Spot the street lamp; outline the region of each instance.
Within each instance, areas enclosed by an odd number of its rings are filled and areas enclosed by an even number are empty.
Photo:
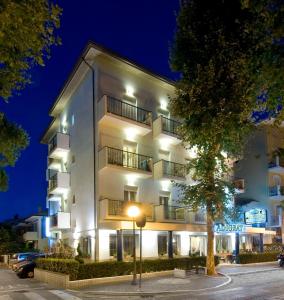
[[[135,220],[140,214],[140,210],[138,206],[136,205],[130,205],[127,210],[127,215],[132,218],[133,222],[133,265],[134,263],[133,276],[132,285],[136,285],[137,284],[136,263],[136,247],[135,230]]]

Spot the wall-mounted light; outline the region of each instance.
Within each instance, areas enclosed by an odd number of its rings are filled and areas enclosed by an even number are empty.
[[[126,87],[126,95],[129,97],[134,97],[134,88],[132,86],[128,85]]]
[[[163,98],[161,99],[160,100],[160,108],[163,110],[168,110],[168,102]]]
[[[128,175],[126,175],[126,181],[128,186],[136,186],[136,184],[137,176],[136,176],[132,174]]]
[[[169,150],[171,143],[171,139],[167,138],[161,138],[160,140],[159,138],[160,148],[161,150],[165,151],[169,151]]]
[[[169,191],[171,186],[171,184],[170,180],[163,180],[159,183],[161,183],[161,190],[164,191]]]
[[[125,139],[129,141],[135,141],[138,133],[136,129],[130,127],[128,128],[127,128],[124,130],[125,134]]]
[[[187,149],[187,150],[189,154],[190,158],[197,158],[197,147],[195,146],[193,147]]]
[[[64,116],[61,121],[61,125],[62,131],[63,133],[67,133],[68,129],[68,124],[66,116]]]

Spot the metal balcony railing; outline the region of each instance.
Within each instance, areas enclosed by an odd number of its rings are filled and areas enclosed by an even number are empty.
[[[278,187],[276,186],[270,186],[269,189],[269,196],[277,196],[278,194]]]
[[[152,118],[152,114],[151,112],[146,110],[122,101],[118,99],[108,96],[107,97],[107,112],[110,113],[141,123],[145,124],[146,125],[151,126]]]
[[[172,206],[164,205],[164,218],[167,220],[185,220],[185,209],[181,207],[176,206]]]
[[[167,118],[163,116],[162,117],[162,130],[166,132],[170,133],[174,135],[179,136],[178,129],[178,127],[182,124],[177,121]]]
[[[149,172],[152,172],[152,158],[148,156],[138,154],[114,148],[109,147],[105,147],[107,148],[107,163],[109,164],[116,165],[124,167],[136,169]]]
[[[185,165],[168,161],[164,160],[162,160],[163,162],[163,174],[167,176],[174,177],[185,177],[186,175],[186,169]]]
[[[49,144],[48,151],[49,149],[49,154],[53,152],[53,151],[57,146],[57,135],[56,133],[50,141],[49,140]]]
[[[58,225],[58,214],[53,214],[55,215],[51,215],[50,218],[50,227],[57,227]]]
[[[48,189],[49,191],[55,189],[58,185],[58,173],[56,173],[49,178],[49,184]]]

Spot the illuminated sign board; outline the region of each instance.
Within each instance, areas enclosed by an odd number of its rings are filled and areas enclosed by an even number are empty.
[[[264,209],[254,208],[256,209],[252,209],[246,212],[245,213],[245,223],[249,225],[256,224],[262,224],[267,222],[267,211]]]
[[[244,232],[245,230],[245,225],[243,224],[216,224],[214,227],[214,231],[217,233],[229,233],[240,232]]]

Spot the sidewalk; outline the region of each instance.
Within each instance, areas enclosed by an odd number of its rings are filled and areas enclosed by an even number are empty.
[[[257,273],[262,272],[277,270],[279,270],[279,267],[277,262],[265,262],[267,263],[262,263],[246,264],[242,265],[222,264],[217,267],[218,272],[220,272],[228,275],[229,276],[235,276],[245,274]]]
[[[140,291],[138,285],[131,285],[131,281],[127,282],[92,286],[78,291],[79,294],[98,295],[114,295],[118,296],[129,295],[147,295],[170,294],[189,292],[208,291],[223,287],[231,282],[230,276],[235,276],[243,274],[248,274],[268,271],[279,270],[276,262],[270,263],[240,265],[220,265],[217,267],[217,271],[224,274],[212,277],[199,274],[191,274],[187,279],[174,278],[172,275],[147,279],[142,279],[142,286]]]

